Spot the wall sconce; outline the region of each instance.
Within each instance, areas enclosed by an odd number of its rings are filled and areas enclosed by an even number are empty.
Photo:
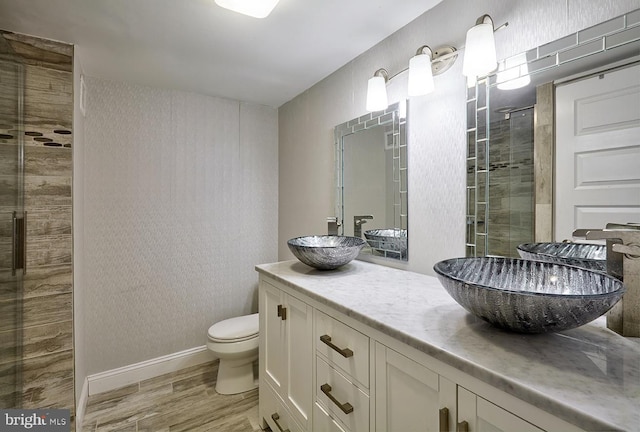
[[[408,96],[415,96],[424,95],[430,93],[434,90],[434,84],[432,68],[432,57],[433,55],[431,49],[425,45],[418,49],[415,56],[410,59],[409,66],[408,89]]]
[[[477,19],[476,25],[467,31],[465,46],[465,53],[463,63],[463,74],[468,77],[473,76],[477,77],[487,75],[497,68],[497,60],[494,33],[494,26],[493,21],[490,16],[485,14]]]
[[[279,0],[215,0],[215,3],[221,7],[246,15],[257,18],[264,18],[268,16],[275,7]]]
[[[366,111],[379,111],[388,108],[388,102],[386,90],[386,83],[400,74],[408,70],[409,72],[408,85],[408,96],[418,96],[430,93],[434,90],[434,83],[433,76],[441,74],[450,68],[454,64],[458,54],[455,47],[447,46],[441,47],[433,51],[425,45],[417,50],[415,56],[410,59],[409,67],[401,71],[390,77],[385,69],[378,69],[368,81]]]
[[[366,111],[378,111],[386,109],[388,106],[388,101],[386,88],[386,84],[389,79],[388,76],[388,72],[382,68],[376,71],[373,77],[368,80],[366,107]]]

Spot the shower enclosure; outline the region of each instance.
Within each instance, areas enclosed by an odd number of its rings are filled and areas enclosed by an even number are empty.
[[[73,45],[0,30],[0,382],[0,409],[69,408],[73,422],[74,396],[72,210],[73,74]]]
[[[490,123],[491,144],[488,167],[490,180],[488,191],[490,204],[487,213],[488,228],[487,237],[487,253],[493,255],[519,257],[516,247],[520,244],[530,242],[534,240],[534,173],[533,156],[534,134],[534,107],[523,108],[514,108],[493,117],[499,117]]]
[[[534,177],[534,100],[530,97],[521,104],[515,105],[508,103],[513,92],[509,90],[503,91],[495,87],[488,87],[484,79],[477,87],[468,88],[467,115],[467,133],[468,139],[467,162],[467,211],[466,256],[495,256],[518,257],[517,245],[534,241],[535,188]],[[489,103],[490,96],[492,109]]]
[[[4,38],[0,37],[0,408],[19,408],[21,404],[22,357],[21,348],[23,271],[25,262],[24,233],[24,192],[23,94],[24,67],[19,58],[14,52]]]

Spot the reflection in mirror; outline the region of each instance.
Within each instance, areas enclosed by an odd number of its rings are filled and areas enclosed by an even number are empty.
[[[639,61],[640,51],[640,35],[637,21],[640,11],[635,11],[501,61],[497,73],[478,80],[475,87],[467,89],[467,211],[466,256],[481,256],[490,255],[519,257],[516,248],[520,243],[554,241],[554,174],[553,165],[555,157],[555,89],[561,83],[591,75],[598,76]]]
[[[406,102],[402,101],[391,105],[384,111],[371,113],[336,126],[335,131],[336,155],[336,180],[337,192],[336,213],[340,219],[342,235],[361,237],[367,241],[367,247],[361,251],[361,255],[372,255],[404,261],[408,261],[407,234],[408,221],[407,202],[407,155]]]

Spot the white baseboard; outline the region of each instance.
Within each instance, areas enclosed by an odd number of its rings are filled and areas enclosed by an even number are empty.
[[[80,396],[76,406],[75,419],[75,425],[76,431],[81,431],[84,418],[84,415],[87,403],[88,397],[88,388],[89,386],[87,377],[85,378],[83,384]]]
[[[212,361],[216,358],[211,351],[207,349],[206,345],[194,348],[134,364],[88,376],[88,396],[112,390],[147,379],[153,378],[163,374],[173,372],[188,367]]]

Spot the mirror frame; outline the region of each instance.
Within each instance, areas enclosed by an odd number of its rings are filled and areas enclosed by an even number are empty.
[[[499,61],[499,66],[510,65],[511,69],[505,71],[517,80],[525,69],[529,76],[554,73],[558,75],[537,88],[537,103],[534,126],[536,137],[534,143],[534,242],[553,241],[553,192],[554,184],[552,164],[542,164],[541,161],[554,161],[555,139],[553,129],[553,115],[540,115],[541,106],[550,107],[553,113],[554,83],[576,78],[588,71],[594,72],[606,65],[617,67],[624,63],[632,63],[640,51],[639,25],[640,21],[640,8],[625,14],[573,33],[535,48]],[[489,198],[490,122],[490,89],[497,87],[497,71],[487,76],[479,78],[474,86],[468,87],[466,104],[467,120],[467,141],[466,230],[466,256],[484,256],[488,250],[489,228],[484,222],[488,220],[490,206]],[[591,60],[607,51],[607,60],[593,64]],[[526,63],[527,69],[521,68]]]
[[[335,159],[336,163],[335,170],[336,200],[335,211],[340,223],[340,234],[344,235],[345,222],[344,207],[344,160],[343,156],[344,138],[359,131],[385,125],[392,125],[393,167],[394,182],[398,184],[398,193],[394,195],[394,226],[388,228],[396,228],[408,230],[408,148],[407,115],[408,101],[402,100],[388,106],[386,110],[369,113],[336,126],[334,130],[335,146]],[[408,261],[408,243],[407,246],[407,255],[400,257],[378,255],[381,258],[392,259],[396,261]],[[375,256],[368,246],[361,251],[359,258],[365,255]]]

